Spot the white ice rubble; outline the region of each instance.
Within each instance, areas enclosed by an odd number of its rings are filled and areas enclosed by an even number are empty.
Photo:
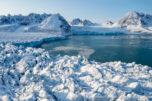
[[[111,62],[104,63],[92,62],[88,61],[84,58],[80,56],[49,56],[48,52],[42,49],[37,49],[29,47],[25,48],[21,46],[15,46],[11,44],[0,44],[0,101],[31,101],[35,100],[40,101],[152,101],[152,68],[150,67],[137,64],[133,63]]]

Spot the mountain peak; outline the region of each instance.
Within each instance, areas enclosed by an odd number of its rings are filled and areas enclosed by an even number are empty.
[[[48,32],[52,32],[66,34],[70,34],[71,30],[71,28],[67,21],[59,14],[54,14],[49,17],[43,20],[39,25],[29,28],[28,31],[33,31]]]
[[[144,27],[147,26],[152,25],[152,15],[144,14],[145,13],[134,12],[130,12],[128,13],[124,16],[124,17],[120,19],[117,23],[118,26],[130,26],[131,25],[136,26],[140,26]]]

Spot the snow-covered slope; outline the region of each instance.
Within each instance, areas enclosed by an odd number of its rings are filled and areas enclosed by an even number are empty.
[[[105,63],[90,62],[83,58],[79,56],[65,56],[63,57],[59,56],[53,57],[55,56],[49,56],[48,52],[46,52],[42,49],[27,48],[19,47],[9,44],[0,44],[0,100],[5,101],[36,101],[34,100],[41,101],[152,101],[152,68],[147,66],[138,65],[134,63],[111,62]]]
[[[56,33],[60,33],[64,35],[72,34],[71,33],[71,28],[67,21],[59,14],[53,14],[53,15],[49,17],[43,21],[39,24],[35,26],[30,27],[25,31],[30,32],[43,32]]]

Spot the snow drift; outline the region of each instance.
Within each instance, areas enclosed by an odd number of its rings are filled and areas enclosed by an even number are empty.
[[[47,52],[42,49],[37,49],[29,47],[25,48],[21,46],[18,47],[10,44],[0,44],[0,100],[8,100],[23,101],[28,100],[49,101],[115,101],[148,101],[152,100],[152,68],[147,66],[138,65],[134,63],[111,62],[105,63],[90,62],[83,58],[79,56],[65,56],[63,57],[59,56],[53,57],[55,56],[49,56],[48,52]]]

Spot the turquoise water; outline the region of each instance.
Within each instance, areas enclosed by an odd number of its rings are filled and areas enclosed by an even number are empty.
[[[140,64],[152,66],[152,35],[106,35],[108,36],[102,35],[95,36],[93,35],[81,35],[77,36],[71,36],[64,40],[53,41],[46,43],[44,43],[40,46],[38,47],[46,49],[48,52],[49,50],[50,55],[55,55],[55,56],[59,54],[62,56],[64,55],[68,55],[73,56],[80,55],[84,56],[90,60],[93,60],[99,62],[119,61],[126,62],[135,62],[138,64]]]

